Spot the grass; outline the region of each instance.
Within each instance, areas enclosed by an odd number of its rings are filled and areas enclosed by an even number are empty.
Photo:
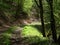
[[[2,36],[2,38],[0,40],[0,45],[10,45],[10,41],[11,42],[9,39],[11,35],[12,34],[7,33],[3,33]]]
[[[6,45],[10,45],[11,43],[10,37],[11,37],[13,31],[17,29],[17,26],[13,26],[11,27],[6,31],[2,34],[0,41],[0,45],[3,45],[1,44]]]
[[[38,31],[39,30],[32,26],[25,26],[22,31],[22,36],[28,39],[24,40],[26,41],[32,44],[32,43],[36,43],[36,45],[39,41],[40,44],[46,43],[48,45],[47,42],[48,42],[48,38],[43,37],[42,33]]]
[[[31,26],[25,26],[22,31],[22,35],[25,36],[38,36],[43,37],[42,33],[40,32],[35,28]]]
[[[27,42],[32,45],[34,44],[41,45],[49,45],[50,43],[50,41],[47,37],[43,37],[42,33],[39,31],[38,30],[38,29],[33,26],[27,25],[28,26],[24,26],[22,31],[21,34],[21,36],[25,39],[23,41],[26,43]],[[16,30],[18,26],[14,26],[10,27],[7,31],[2,34],[2,39],[0,39],[0,45],[2,44],[5,45],[10,45],[10,42],[12,41],[9,40],[11,36],[14,31],[15,30]],[[55,45],[55,43],[50,44],[52,45]]]

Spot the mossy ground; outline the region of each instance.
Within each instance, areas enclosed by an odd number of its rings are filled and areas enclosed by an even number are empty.
[[[22,30],[21,35],[24,39],[25,37],[24,42],[27,42],[32,45],[32,44],[43,45],[49,45],[50,44],[50,40],[46,37],[43,37],[42,33],[39,31],[38,30],[38,29],[32,26],[31,26],[27,25],[29,26],[24,26]],[[2,38],[0,42],[0,45],[3,41],[4,45],[10,45],[10,40],[9,39],[11,36],[13,31],[17,29],[18,26],[13,26],[11,27],[7,30],[7,31],[2,34]],[[55,45],[55,43],[51,43],[51,45]]]

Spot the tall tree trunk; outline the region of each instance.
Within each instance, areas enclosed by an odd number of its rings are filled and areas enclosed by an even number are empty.
[[[46,37],[45,32],[44,24],[43,13],[43,7],[42,0],[39,0],[39,5],[36,0],[35,1],[35,2],[37,5],[40,11],[40,15],[42,27],[42,33],[44,37]]]
[[[40,8],[40,15],[42,27],[43,36],[46,37],[45,32],[44,24],[43,13],[43,7],[42,0],[39,0]]]
[[[56,43],[57,39],[57,36],[56,29],[54,16],[53,11],[53,0],[49,0],[48,2],[50,7],[50,16],[51,16],[50,20],[51,24],[51,28],[53,39]]]

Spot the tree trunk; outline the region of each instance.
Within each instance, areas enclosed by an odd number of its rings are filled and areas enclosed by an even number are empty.
[[[43,7],[42,0],[39,0],[39,5],[38,2],[35,0],[35,2],[37,5],[40,11],[40,15],[42,27],[42,33],[44,37],[46,37],[45,32],[44,22],[43,17]]]
[[[51,24],[51,28],[53,39],[56,43],[57,40],[57,35],[56,31],[55,27],[56,29],[55,22],[53,11],[53,0],[49,0],[49,3],[48,1],[50,8],[50,17],[51,15],[50,20]]]
[[[42,32],[44,37],[46,37],[45,32],[44,24],[43,13],[43,9],[42,0],[39,0],[40,10],[40,15],[42,27]]]

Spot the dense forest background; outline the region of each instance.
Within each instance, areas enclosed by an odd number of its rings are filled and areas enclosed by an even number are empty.
[[[3,45],[1,44],[6,45],[12,45],[16,43],[16,45],[18,44],[23,45],[59,45],[60,43],[59,44],[60,40],[60,0],[0,0],[0,34],[1,36],[0,41],[1,39],[0,45]]]

